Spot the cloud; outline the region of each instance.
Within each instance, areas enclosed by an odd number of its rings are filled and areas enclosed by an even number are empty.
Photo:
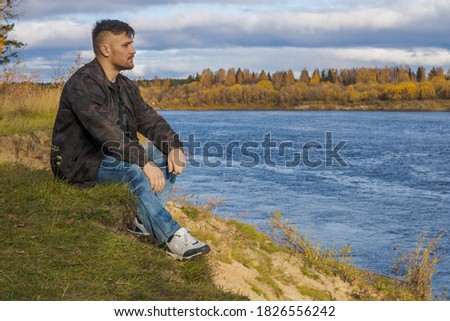
[[[31,22],[23,22],[17,25],[12,35],[15,38],[19,39],[27,44],[27,48],[31,49],[40,48],[44,50],[59,48],[72,49],[83,49],[91,45],[91,33],[92,25],[71,20],[53,20],[55,21]]]
[[[69,67],[77,53],[84,52],[86,57],[92,56],[91,30],[96,20],[103,18],[114,18],[127,21],[136,29],[135,46],[138,51],[135,70],[131,74],[138,77],[183,77],[198,72],[207,67],[214,69],[240,66],[254,70],[264,69],[271,71],[292,68],[296,70],[318,68],[341,68],[345,67],[399,65],[450,66],[449,52],[450,48],[450,4],[448,0],[373,1],[361,0],[268,1],[245,0],[227,1],[186,0],[156,1],[131,0],[127,1],[106,0],[92,1],[82,0],[66,2],[58,0],[43,0],[28,2],[26,8],[34,18],[28,21],[26,16],[17,22],[14,37],[28,44],[24,54],[26,58],[47,74],[56,63]]]
[[[178,43],[178,47],[217,47],[233,45],[238,46],[291,46],[306,47],[379,45],[383,47],[440,46],[450,48],[450,18],[450,4],[442,6],[418,10],[413,5],[401,10],[394,10],[390,8],[372,8],[311,12],[307,12],[303,10],[253,11],[249,13],[235,13],[231,15],[205,12],[197,12],[196,14],[182,13],[175,16],[150,21],[146,20],[139,20],[135,22],[145,38],[158,41],[149,42],[150,48],[161,49],[173,47]]]
[[[202,48],[238,46],[267,46],[282,47],[286,46],[303,47],[355,47],[362,46],[402,48],[419,47],[437,47],[450,48],[450,18],[450,4],[438,2],[424,8],[413,4],[401,11],[397,8],[383,7],[312,11],[296,9],[287,10],[283,9],[256,9],[248,11],[225,11],[221,13],[197,8],[150,19],[143,11],[130,23],[136,30],[136,44],[144,49],[163,50],[177,48]],[[76,20],[60,19],[59,20],[33,21],[16,24],[17,38],[27,43],[31,47],[58,48],[79,47],[85,49],[90,47],[90,31],[94,21],[88,23]]]
[[[159,6],[166,7],[181,5],[226,5],[253,5],[276,4],[281,4],[285,1],[279,0],[229,0],[225,1],[221,0],[129,0],[125,1],[117,0],[98,0],[94,1],[90,0],[65,1],[57,0],[29,0],[20,10],[24,18],[29,19],[38,19],[44,17],[66,17],[67,15],[100,13],[104,14],[115,13],[119,15],[128,12],[138,12]]]

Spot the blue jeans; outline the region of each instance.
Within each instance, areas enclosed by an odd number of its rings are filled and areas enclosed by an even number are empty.
[[[121,161],[111,156],[105,156],[96,174],[96,181],[100,183],[121,182],[127,184],[131,191],[138,199],[137,216],[148,232],[152,233],[159,243],[163,244],[180,228],[179,224],[175,221],[165,207],[173,188],[177,176],[167,171],[167,157],[157,148],[150,142],[146,151],[149,157],[161,170],[164,174],[166,180],[164,188],[161,192],[155,193],[152,189],[149,181],[140,167],[136,164]]]

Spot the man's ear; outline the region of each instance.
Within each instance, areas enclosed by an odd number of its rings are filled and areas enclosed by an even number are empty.
[[[100,50],[103,56],[108,57],[110,56],[111,52],[108,44],[103,43],[103,44],[100,45]]]

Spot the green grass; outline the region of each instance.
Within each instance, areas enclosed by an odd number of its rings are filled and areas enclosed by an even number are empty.
[[[229,220],[228,223],[236,228],[239,233],[237,233],[237,237],[240,237],[247,240],[247,245],[252,246],[250,245],[256,246],[269,253],[272,253],[280,251],[287,251],[287,248],[279,246],[274,243],[273,239],[266,234],[259,232],[253,225],[245,224],[241,222],[234,220]]]
[[[6,135],[17,134],[29,133],[30,131],[49,130],[52,128],[56,116],[55,112],[40,113],[16,112],[12,112],[6,114],[0,115],[0,136]]]
[[[315,301],[329,301],[334,300],[334,299],[329,291],[319,290],[311,287],[298,285],[300,286],[297,287],[300,293],[311,298]]]
[[[205,257],[189,262],[178,262],[167,256],[163,248],[139,240],[124,232],[124,218],[133,215],[133,199],[125,187],[120,185],[103,185],[88,189],[79,189],[54,180],[49,171],[32,171],[18,164],[0,164],[0,300],[243,300],[247,298],[217,288],[212,281],[212,272]]]

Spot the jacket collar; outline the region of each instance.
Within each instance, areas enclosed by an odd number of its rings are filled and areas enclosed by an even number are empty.
[[[95,69],[99,79],[100,80],[104,82],[108,88],[113,89],[111,81],[108,79],[101,65],[98,60],[95,57],[92,61],[87,64],[87,66],[88,66]],[[120,88],[122,84],[122,78],[124,77],[120,72],[116,78],[116,82],[118,82],[119,86]]]

